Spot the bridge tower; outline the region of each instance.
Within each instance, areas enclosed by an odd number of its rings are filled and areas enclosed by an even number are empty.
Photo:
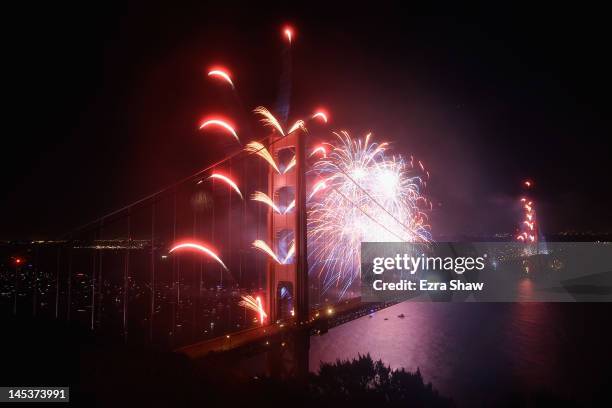
[[[267,271],[268,290],[266,303],[270,322],[294,316],[299,323],[308,320],[308,277],[306,237],[306,167],[305,141],[306,134],[303,129],[299,128],[285,136],[275,133],[270,136],[270,146],[269,151],[279,165],[280,173],[270,167],[268,183],[268,196],[277,202],[282,214],[270,210],[268,218],[268,231],[271,247],[283,261],[293,244],[296,252],[287,263],[280,264],[271,259],[268,260]],[[296,204],[290,205],[294,199]],[[290,164],[295,159],[295,165]]]

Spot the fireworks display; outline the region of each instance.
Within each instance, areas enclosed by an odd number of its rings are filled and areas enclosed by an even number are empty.
[[[276,162],[270,153],[264,145],[258,142],[249,142],[245,148],[245,151],[259,156],[265,160],[277,173],[282,174]]]
[[[226,271],[230,271],[227,267],[216,253],[211,249],[199,243],[193,242],[186,242],[173,246],[169,251],[169,253],[173,253],[173,252],[187,249],[188,250],[195,250],[203,253],[209,256],[219,263]]]
[[[325,158],[327,154],[327,152],[324,146],[319,146],[312,150],[312,151],[309,156],[310,157],[311,157],[318,153],[322,155]]]
[[[235,87],[233,82],[229,73],[226,69],[222,68],[213,68],[207,74],[209,77],[218,78],[221,80],[226,82],[233,88]]]
[[[326,124],[328,121],[327,115],[323,112],[322,111],[318,111],[311,117],[314,119],[318,118],[322,119]]]
[[[328,135],[330,140],[307,148],[309,161],[312,165],[307,175],[308,262],[310,278],[320,280],[323,293],[333,292],[338,300],[349,296],[348,289],[360,278],[360,247],[362,242],[427,242],[431,240],[430,230],[425,212],[431,205],[421,194],[429,175],[421,161],[414,167],[414,158],[407,162],[401,156],[390,154],[389,143],[373,143],[371,133],[360,139],[354,139],[345,131]],[[328,112],[319,109],[305,118],[288,122],[286,117],[289,110],[287,94],[283,96],[280,108],[280,121],[267,107],[259,106],[252,110],[262,125],[277,137],[283,138],[299,130],[308,135],[307,126],[315,121],[326,125],[329,120]],[[263,159],[273,173],[283,175],[294,169],[297,163],[295,154],[286,161],[272,154],[264,140],[252,140],[244,145],[243,152]],[[252,248],[264,254],[277,265],[292,264],[296,249],[294,237],[288,235],[286,243],[268,243],[260,239],[253,240]],[[274,201],[278,198],[256,190],[251,192],[250,199],[266,206],[269,211],[283,216],[296,207],[296,199],[284,205]],[[211,128],[229,134],[240,144],[238,133],[230,121],[217,117],[209,117],[201,123],[200,130]],[[266,316],[261,297],[242,296],[239,305],[256,312],[262,325]],[[208,77],[230,86],[235,96],[235,86],[229,71],[221,66],[207,70]],[[195,249],[216,260],[224,269],[228,269],[215,252],[193,241],[174,246],[170,252],[182,249]],[[243,195],[236,180],[215,171],[208,179],[222,181],[243,199]],[[293,28],[285,27],[282,32],[289,45],[295,40]],[[281,77],[282,89],[289,90],[288,71]],[[286,47],[285,57],[288,62],[290,47]]]
[[[288,251],[285,257],[281,257],[277,254],[270,248],[268,244],[261,240],[255,240],[253,243],[253,247],[261,251],[266,254],[271,258],[277,263],[282,265],[283,264],[288,264],[295,253],[295,244],[296,243],[292,242]]]
[[[428,242],[431,238],[424,211],[429,202],[420,194],[424,180],[400,157],[387,154],[388,144],[370,142],[371,135],[367,135],[364,140],[351,138],[347,132],[335,133],[336,142],[329,153],[314,164],[311,172],[322,180],[313,187],[310,197],[308,220],[309,270],[321,279],[324,292],[333,287],[338,289],[340,299],[344,296],[354,281],[360,278],[360,242]]]
[[[256,312],[259,316],[260,325],[264,325],[267,315],[263,307],[262,301],[260,297],[258,296],[254,298],[254,297],[250,295],[240,297],[243,299],[239,302],[239,306],[245,307],[245,308]]]
[[[294,35],[294,32],[292,28],[288,26],[286,26],[283,31],[289,43],[291,43]]]
[[[219,119],[210,119],[203,122],[199,127],[201,130],[211,126],[220,128],[223,130],[229,132],[240,144],[240,140],[237,133],[232,125],[230,125],[227,121]]]
[[[272,209],[275,213],[280,214],[286,214],[290,212],[295,206],[295,200],[292,200],[286,208],[282,209],[274,203],[274,202],[268,195],[262,192],[256,191],[251,195],[251,200],[260,202],[265,204]]]
[[[527,197],[522,197],[520,201],[523,214],[523,217],[519,226],[519,231],[516,239],[519,241],[529,243],[537,243],[538,239],[538,232],[535,207],[533,200]],[[527,189],[531,189],[533,185],[532,181],[527,180],[522,185]]]
[[[211,179],[218,179],[222,181],[232,188],[240,197],[243,200],[243,196],[238,186],[233,180],[226,176],[218,173],[214,173],[208,178]]]
[[[285,136],[285,133],[280,123],[274,115],[265,107],[260,106],[254,109],[254,113],[262,117],[260,120],[263,125],[271,128],[278,132],[281,136]]]

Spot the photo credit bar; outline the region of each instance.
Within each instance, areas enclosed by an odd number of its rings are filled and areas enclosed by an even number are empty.
[[[392,302],[408,300],[420,301],[477,302],[612,302],[612,243],[562,242],[527,244],[511,242],[441,243],[398,243],[364,242],[361,246],[361,299],[366,302]]]

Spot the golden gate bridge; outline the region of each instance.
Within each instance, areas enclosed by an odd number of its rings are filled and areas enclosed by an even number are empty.
[[[308,155],[319,147],[309,147],[307,142],[315,133],[301,126],[287,134],[271,133],[260,143],[278,164],[277,170],[255,153],[243,150],[173,185],[80,227],[58,240],[38,242],[24,247],[13,259],[13,291],[2,306],[17,315],[30,315],[77,322],[101,335],[120,339],[128,344],[178,351],[195,358],[206,356],[209,352],[268,346],[272,343],[295,345],[295,332],[304,338],[378,309],[386,304],[361,304],[359,296],[359,280],[352,282],[349,290],[325,290],[321,275],[308,268],[308,198],[321,185],[317,178],[309,177]],[[264,190],[271,203],[263,206],[254,192],[249,203],[246,193]],[[270,255],[253,247],[253,242],[266,242]],[[260,301],[245,308],[245,298]],[[227,180],[211,176],[224,174]]]
[[[345,132],[335,132],[330,143],[327,112],[316,110],[287,126],[289,83],[281,84],[280,120],[262,106],[255,109],[267,134],[244,145],[232,121],[219,117],[206,117],[199,126],[210,137],[229,135],[240,146],[234,153],[173,185],[78,228],[58,240],[40,242],[25,248],[13,258],[10,296],[2,297],[2,307],[18,313],[79,322],[98,334],[120,338],[126,343],[179,351],[193,357],[250,346],[265,347],[275,341],[285,347],[285,336],[302,332],[301,339],[370,312],[386,304],[361,304],[359,294],[359,242],[368,240],[391,241],[428,241],[427,210],[431,204],[420,193],[429,175],[420,161],[384,156],[389,144],[372,142],[372,134],[354,140]],[[217,66],[207,72],[208,77],[224,82],[235,93],[235,85],[228,70]],[[284,78],[290,73],[290,49],[295,33],[287,27],[282,31],[287,41]],[[420,175],[408,177],[409,171]]]

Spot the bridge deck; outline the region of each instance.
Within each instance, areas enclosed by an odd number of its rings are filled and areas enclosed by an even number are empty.
[[[212,352],[221,352],[233,350],[259,342],[263,344],[270,339],[284,332],[297,329],[296,320],[289,320],[241,331],[182,347],[174,351],[194,359],[201,358]],[[329,306],[312,312],[306,327],[316,334],[323,332],[330,328],[364,316],[374,310],[378,310],[392,305],[398,302],[376,303],[362,303],[360,298],[355,298],[333,306]]]

